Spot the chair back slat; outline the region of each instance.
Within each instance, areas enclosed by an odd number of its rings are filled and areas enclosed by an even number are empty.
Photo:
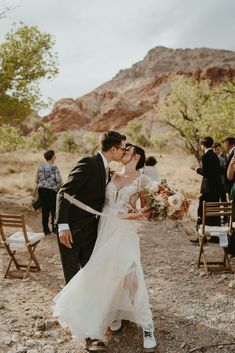
[[[28,237],[26,229],[25,219],[23,214],[19,215],[5,214],[0,214],[0,232],[3,240],[5,241],[6,239],[6,235],[4,231],[5,228],[20,228],[22,231],[24,235],[26,245],[28,242]]]
[[[204,200],[203,207],[203,212],[206,217],[219,216],[226,216],[230,217],[232,214],[232,201],[228,202],[205,202]]]
[[[4,214],[0,214],[0,224],[4,227],[22,227],[24,223],[24,216],[22,215],[16,215]]]
[[[224,216],[228,217],[228,223],[229,229],[228,234],[231,234],[232,228],[232,209],[233,201],[225,202],[209,202],[203,201],[203,208],[202,225],[202,229],[203,235],[205,232],[206,218],[209,217],[219,216],[220,217]]]
[[[7,222],[1,222],[1,225],[4,227],[9,227],[18,228],[22,228],[22,223],[16,222],[17,223]]]

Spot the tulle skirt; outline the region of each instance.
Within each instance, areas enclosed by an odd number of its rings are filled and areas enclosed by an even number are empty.
[[[145,330],[153,329],[153,324],[151,311],[149,305],[149,301],[140,260],[139,240],[134,222],[120,219],[110,214],[110,217],[102,217],[100,221],[98,235],[95,247],[90,259],[84,268],[79,271],[58,295],[54,298],[53,305],[53,313],[63,327],[69,327],[74,338],[84,338],[89,337],[93,339],[103,339],[108,326],[116,319],[120,319],[132,321],[143,327]]]

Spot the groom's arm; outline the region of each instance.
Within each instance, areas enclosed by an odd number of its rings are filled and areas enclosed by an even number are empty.
[[[90,174],[91,168],[91,159],[88,157],[79,161],[75,167],[71,170],[67,179],[59,191],[57,195],[56,219],[56,224],[68,224],[70,203],[64,197],[64,193],[67,193],[72,196],[79,195],[80,190],[83,188]]]
[[[64,197],[65,192],[72,196],[77,195],[86,182],[88,178],[90,171],[90,158],[85,158],[80,161],[77,164],[71,171],[69,175],[67,180],[58,193],[57,197],[57,201],[56,222],[58,224],[59,238],[60,242],[67,247],[70,248],[72,247],[73,238],[69,227],[68,220],[68,216],[70,204]]]

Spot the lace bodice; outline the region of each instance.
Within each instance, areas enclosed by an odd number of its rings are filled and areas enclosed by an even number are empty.
[[[133,194],[142,190],[146,187],[150,187],[152,183],[151,179],[145,175],[141,174],[141,175],[129,184],[125,186],[124,185],[121,189],[117,190],[114,180],[114,176],[109,183],[106,188],[105,205],[103,206],[107,207],[110,207],[117,210],[121,212],[128,212],[129,209],[128,206],[130,198]]]

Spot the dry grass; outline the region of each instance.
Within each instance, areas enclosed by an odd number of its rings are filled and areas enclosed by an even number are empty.
[[[35,188],[35,178],[38,166],[42,163],[44,163],[43,152],[26,152],[19,151],[11,153],[0,153],[0,163],[1,167],[0,172],[0,192],[1,198],[10,199],[12,203],[21,203],[30,204],[30,201]],[[154,154],[158,162],[157,167],[162,177],[167,179],[170,185],[180,191],[184,191],[185,195],[190,198],[197,198],[198,196],[200,181],[201,178],[192,171],[190,167],[195,161],[192,156],[184,155],[163,154],[161,155]],[[60,170],[63,180],[65,180],[70,170],[81,156],[64,152],[58,152],[56,162]]]

